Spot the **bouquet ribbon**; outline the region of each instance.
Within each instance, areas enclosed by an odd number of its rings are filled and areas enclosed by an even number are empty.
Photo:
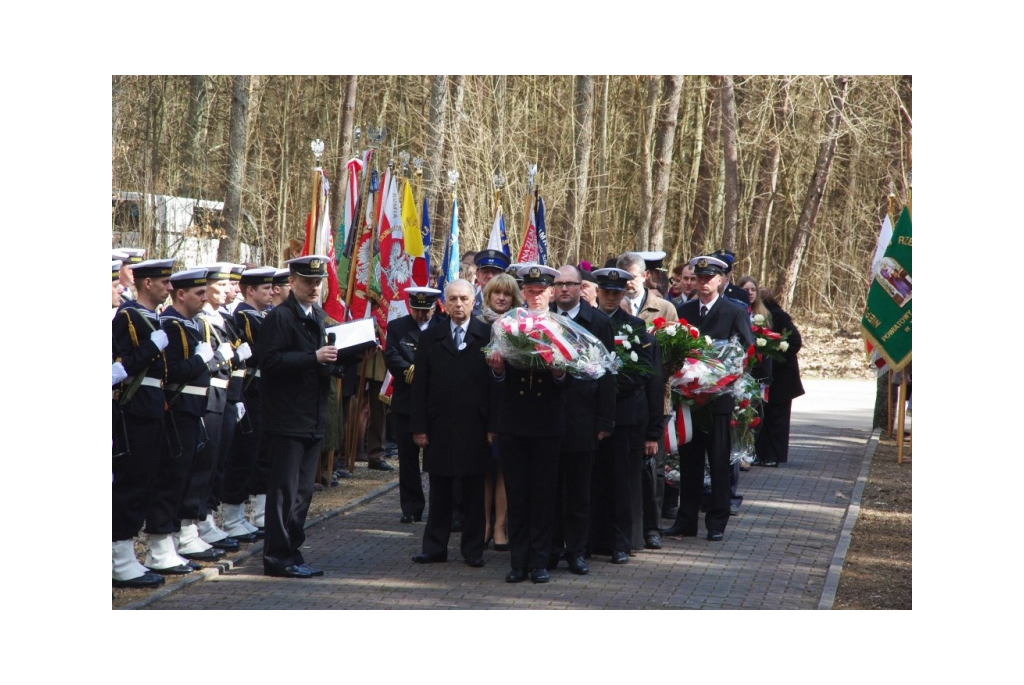
[[[552,346],[567,360],[573,360],[580,356],[574,347],[565,337],[557,326],[551,326],[547,316],[537,317],[526,313],[522,310],[518,310],[514,321],[509,317],[501,319],[500,323],[506,332],[513,334],[524,334],[528,337],[543,344],[542,336],[546,337]]]

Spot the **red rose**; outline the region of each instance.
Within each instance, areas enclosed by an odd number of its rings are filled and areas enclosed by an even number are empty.
[[[758,426],[760,423],[760,418],[755,416],[750,422],[750,426],[753,428]]]
[[[738,421],[734,419],[733,418],[730,422],[730,427],[734,428],[738,426]]]
[[[689,330],[691,335],[691,337],[695,339],[699,337],[699,330],[695,327],[690,326]]]
[[[750,400],[745,398],[744,399],[740,401],[738,405],[740,407],[739,408],[743,409],[747,408],[750,404]]]
[[[657,328],[661,328],[666,325],[666,320],[662,317],[656,317],[651,323]]]

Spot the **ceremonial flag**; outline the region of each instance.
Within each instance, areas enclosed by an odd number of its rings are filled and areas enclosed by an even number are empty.
[[[900,371],[912,358],[912,229],[910,211],[905,206],[894,228],[892,237],[874,273],[861,326],[865,338],[894,371]]]
[[[547,265],[546,227],[545,220],[545,209],[543,200],[538,193],[537,200],[536,223],[536,233],[538,252],[538,263],[542,265]]]
[[[342,219],[339,227],[338,236],[335,241],[335,246],[342,246],[338,251],[337,268],[339,283],[344,284],[347,289],[349,282],[349,275],[357,232],[357,207],[359,192],[359,173],[364,164],[356,157],[347,162],[348,178]]]
[[[451,228],[445,246],[444,255],[437,287],[443,292],[446,285],[459,278],[460,260],[458,229],[458,212],[457,195],[453,193],[452,206]]]
[[[411,263],[411,282],[418,286],[423,287],[427,285],[429,274],[427,270],[427,262],[424,256],[424,247],[419,214],[412,189],[412,185],[407,178],[404,183],[402,202],[402,224],[405,243],[405,249]]]
[[[390,169],[385,176],[385,186],[383,194],[380,229],[381,289],[382,304],[378,321],[386,335],[387,322],[408,314],[405,298],[405,289],[410,285],[411,271],[410,259],[405,248],[402,209],[398,187],[398,181]],[[418,226],[414,232],[419,237]],[[382,334],[381,339],[383,344],[384,338]]]
[[[500,251],[510,258],[511,258],[510,248],[508,244],[505,228],[504,218],[502,210],[499,204],[496,214],[495,219],[489,239],[487,249],[492,249]]]
[[[330,221],[328,197],[330,185],[322,169],[318,167],[315,172],[312,209],[307,218],[306,235],[303,255],[319,254],[328,256],[327,271],[328,288],[321,304],[326,313],[338,322],[345,322],[346,309],[341,299],[335,257],[334,244]]]
[[[349,306],[352,319],[368,318],[370,311],[368,304],[368,289],[370,281],[373,252],[372,227],[371,222],[373,215],[374,195],[376,191],[376,171],[370,175],[369,188],[369,193],[364,199],[365,207],[352,258],[353,263],[351,276],[352,284],[349,294]]]
[[[421,234],[423,245],[423,256],[425,263],[425,271],[428,277],[428,283],[429,281],[430,268],[431,248],[430,225],[429,219],[428,202],[426,198],[423,199],[423,207],[421,215]]]
[[[883,220],[881,227],[880,232],[871,266],[871,278],[873,279],[878,273],[878,267],[891,240],[892,234],[892,226],[890,218],[887,213]],[[865,340],[865,344],[866,352],[869,357],[869,363],[876,372],[879,377],[889,370],[886,360],[874,350],[872,345],[869,341]]]
[[[367,286],[367,298],[378,305],[381,301],[381,275],[379,231],[383,192],[383,186],[380,182],[378,174],[376,170],[371,173],[372,201],[369,206],[368,221],[371,227],[371,238],[369,280]]]
[[[539,252],[534,206],[531,200],[528,216],[527,227],[518,257],[517,262],[525,264],[528,263],[539,263]]]

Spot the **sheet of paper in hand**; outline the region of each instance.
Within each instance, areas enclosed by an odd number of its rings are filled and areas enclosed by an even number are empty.
[[[374,347],[378,344],[375,334],[374,325],[374,320],[367,318],[353,321],[325,328],[329,338],[333,332],[335,340],[334,344],[341,354],[354,353]]]

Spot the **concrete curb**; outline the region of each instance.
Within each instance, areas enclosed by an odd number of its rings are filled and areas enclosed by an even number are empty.
[[[881,429],[876,427],[869,438],[865,451],[864,457],[844,520],[837,544],[826,578],[822,594],[817,607],[820,610],[832,610],[837,592],[840,578],[853,533],[859,514],[861,500],[869,474],[871,463],[879,440]]]
[[[142,608],[160,599],[178,591],[194,583],[214,578],[231,570],[239,562],[247,560],[264,549],[261,541],[248,545],[245,551],[237,554],[230,560],[223,560],[210,565],[188,575],[178,582],[164,586],[148,594],[144,598],[122,606],[117,610],[132,610]],[[351,510],[375,499],[398,487],[399,481],[395,480],[337,509],[328,512],[315,519],[306,522],[305,528],[309,528],[333,517]]]

